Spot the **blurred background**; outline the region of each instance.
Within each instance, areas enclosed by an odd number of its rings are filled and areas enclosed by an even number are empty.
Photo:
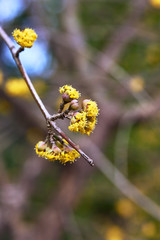
[[[18,70],[4,41],[0,38],[0,240],[7,240],[91,240],[160,240],[160,131],[160,0],[13,0],[0,0],[0,23],[13,41],[12,33],[15,28],[23,29],[27,27],[32,28],[37,32],[38,38],[31,49],[27,49],[19,55],[21,60],[43,102],[50,113],[56,113],[61,100],[58,89],[65,84],[71,85],[81,92],[82,98],[90,98],[96,101],[100,109],[100,113],[95,131],[89,137],[69,132],[67,128],[69,121],[57,121],[58,126],[88,155],[93,158],[96,166],[92,168],[82,157],[73,164],[62,165],[58,162],[50,162],[36,156],[34,149],[36,143],[45,138],[47,132],[45,120],[27,88]]]

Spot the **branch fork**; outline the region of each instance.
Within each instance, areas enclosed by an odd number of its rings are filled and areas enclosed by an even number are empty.
[[[6,33],[0,25],[0,36],[5,42],[10,50],[14,60],[15,60],[17,66],[29,89],[34,99],[41,111],[47,122],[48,129],[50,129],[50,133],[53,134],[58,137],[64,138],[72,148],[74,148],[87,162],[92,166],[94,166],[94,164],[93,160],[86,155],[71,139],[67,137],[65,133],[56,125],[55,120],[62,118],[60,119],[62,119],[66,117],[70,110],[70,109],[65,110],[67,111],[62,112],[64,108],[65,104],[64,101],[60,106],[60,110],[59,108],[58,114],[50,115],[39,96],[36,91],[25,69],[22,64],[20,59],[19,58],[19,54],[25,49],[22,47],[20,47],[17,51],[14,44]]]

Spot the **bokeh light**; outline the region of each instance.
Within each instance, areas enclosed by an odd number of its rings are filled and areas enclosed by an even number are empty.
[[[22,14],[26,7],[26,4],[22,1],[24,0],[0,0],[0,23],[7,22],[12,20],[17,16]]]

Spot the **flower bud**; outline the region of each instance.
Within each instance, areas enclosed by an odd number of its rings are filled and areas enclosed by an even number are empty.
[[[70,97],[67,93],[63,93],[62,97],[64,102],[66,103],[71,102],[72,99]]]
[[[40,141],[37,145],[38,152],[39,151],[45,151],[47,147],[44,141]]]
[[[86,100],[83,100],[82,104],[82,108],[85,109],[86,108],[88,103],[90,100],[88,99],[84,99]]]
[[[52,153],[52,150],[49,146],[48,148],[47,146],[46,151],[48,154]]]
[[[73,110],[78,110],[79,106],[78,100],[75,99],[71,101],[70,105],[70,109]]]
[[[55,153],[60,153],[61,152],[60,148],[59,148],[55,145],[52,146],[52,151]]]

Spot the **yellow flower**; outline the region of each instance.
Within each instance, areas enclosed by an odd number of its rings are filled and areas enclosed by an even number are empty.
[[[51,161],[59,160],[61,163],[65,164],[67,162],[74,162],[76,158],[80,157],[80,154],[74,149],[68,146],[64,146],[61,144],[60,143],[60,148],[55,145],[51,147],[48,147],[46,143],[42,141],[41,141],[37,143],[35,147],[35,150],[38,156],[43,157]]]
[[[83,110],[87,113],[85,114],[89,117],[94,117],[98,115],[99,111],[98,106],[97,108],[97,104],[96,102],[91,100],[85,99],[82,104],[83,106]]]
[[[76,113],[75,113],[71,119],[71,122],[69,127],[67,128],[71,131],[76,132],[76,131],[81,133],[83,134],[85,133],[86,117],[86,113],[84,112],[78,112]]]
[[[21,97],[26,97],[30,96],[30,93],[28,88],[23,78],[12,78],[8,79],[8,80],[5,85],[5,89],[6,93],[12,96]]]
[[[95,125],[97,121],[96,120],[96,116],[98,115],[99,111],[98,107],[96,102],[88,99],[85,99],[82,104],[83,110],[84,111],[74,113],[74,114],[71,119],[70,125],[68,128],[70,131],[79,132],[83,134],[85,134],[90,135],[91,131],[92,133],[95,128]]]
[[[91,131],[92,133],[95,128],[95,125],[97,121],[96,122],[96,117],[88,117],[86,118],[85,133],[88,135],[90,135]]]
[[[123,199],[119,199],[115,206],[116,210],[118,213],[119,214],[123,217],[126,218],[132,217],[136,210],[134,204],[129,200],[125,198],[121,198]]]
[[[81,132],[79,133],[90,135],[90,133],[94,130],[96,122],[96,118],[94,117],[87,117],[87,113],[83,111],[81,112],[79,112],[75,113],[71,119],[70,126],[67,128],[71,131],[76,132]]]
[[[67,162],[74,162],[76,158],[80,157],[80,154],[74,149],[68,152],[62,151],[60,157],[60,162],[65,164]]]
[[[33,29],[27,28],[21,31],[20,29],[15,29],[12,34],[14,38],[19,45],[24,48],[25,47],[29,48],[33,46],[34,41],[37,39],[37,35]]]
[[[80,93],[74,88],[70,85],[65,85],[63,86],[59,89],[59,92],[62,94],[67,94],[69,96],[70,100],[77,99],[80,97]]]

